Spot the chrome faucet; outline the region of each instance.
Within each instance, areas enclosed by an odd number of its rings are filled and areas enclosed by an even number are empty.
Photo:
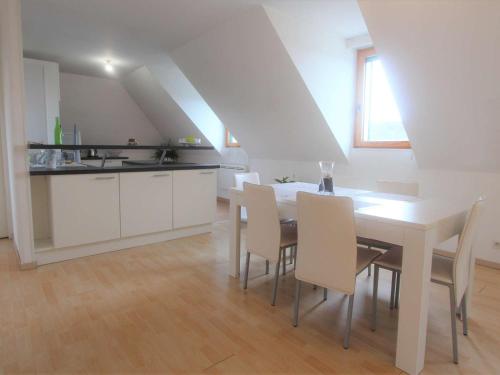
[[[104,168],[106,160],[106,153],[103,153],[102,159],[101,162],[101,168]]]
[[[162,153],[159,161],[159,165],[162,165],[166,156],[167,150],[168,149],[164,149]]]

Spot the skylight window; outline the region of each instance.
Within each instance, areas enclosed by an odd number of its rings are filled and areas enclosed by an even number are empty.
[[[236,138],[232,135],[228,129],[226,129],[226,141],[225,143],[226,147],[240,147],[240,145]]]
[[[381,61],[376,54],[374,48],[358,50],[357,104],[355,134],[355,147],[380,148],[409,148],[410,146],[402,121]]]

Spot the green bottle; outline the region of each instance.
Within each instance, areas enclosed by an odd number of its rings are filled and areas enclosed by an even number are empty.
[[[63,140],[63,134],[60,119],[59,117],[56,117],[54,132],[54,143],[57,145],[61,145]]]

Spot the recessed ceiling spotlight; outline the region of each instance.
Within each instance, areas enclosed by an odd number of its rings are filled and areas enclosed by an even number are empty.
[[[112,65],[110,60],[107,60],[105,63],[104,67],[106,72],[111,73],[115,72],[114,71],[114,69],[113,65]]]

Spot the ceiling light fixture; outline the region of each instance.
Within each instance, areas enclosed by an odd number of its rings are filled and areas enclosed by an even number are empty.
[[[110,60],[107,60],[105,63],[104,67],[106,72],[111,73],[115,72],[114,71],[114,69],[113,65],[112,65]]]

